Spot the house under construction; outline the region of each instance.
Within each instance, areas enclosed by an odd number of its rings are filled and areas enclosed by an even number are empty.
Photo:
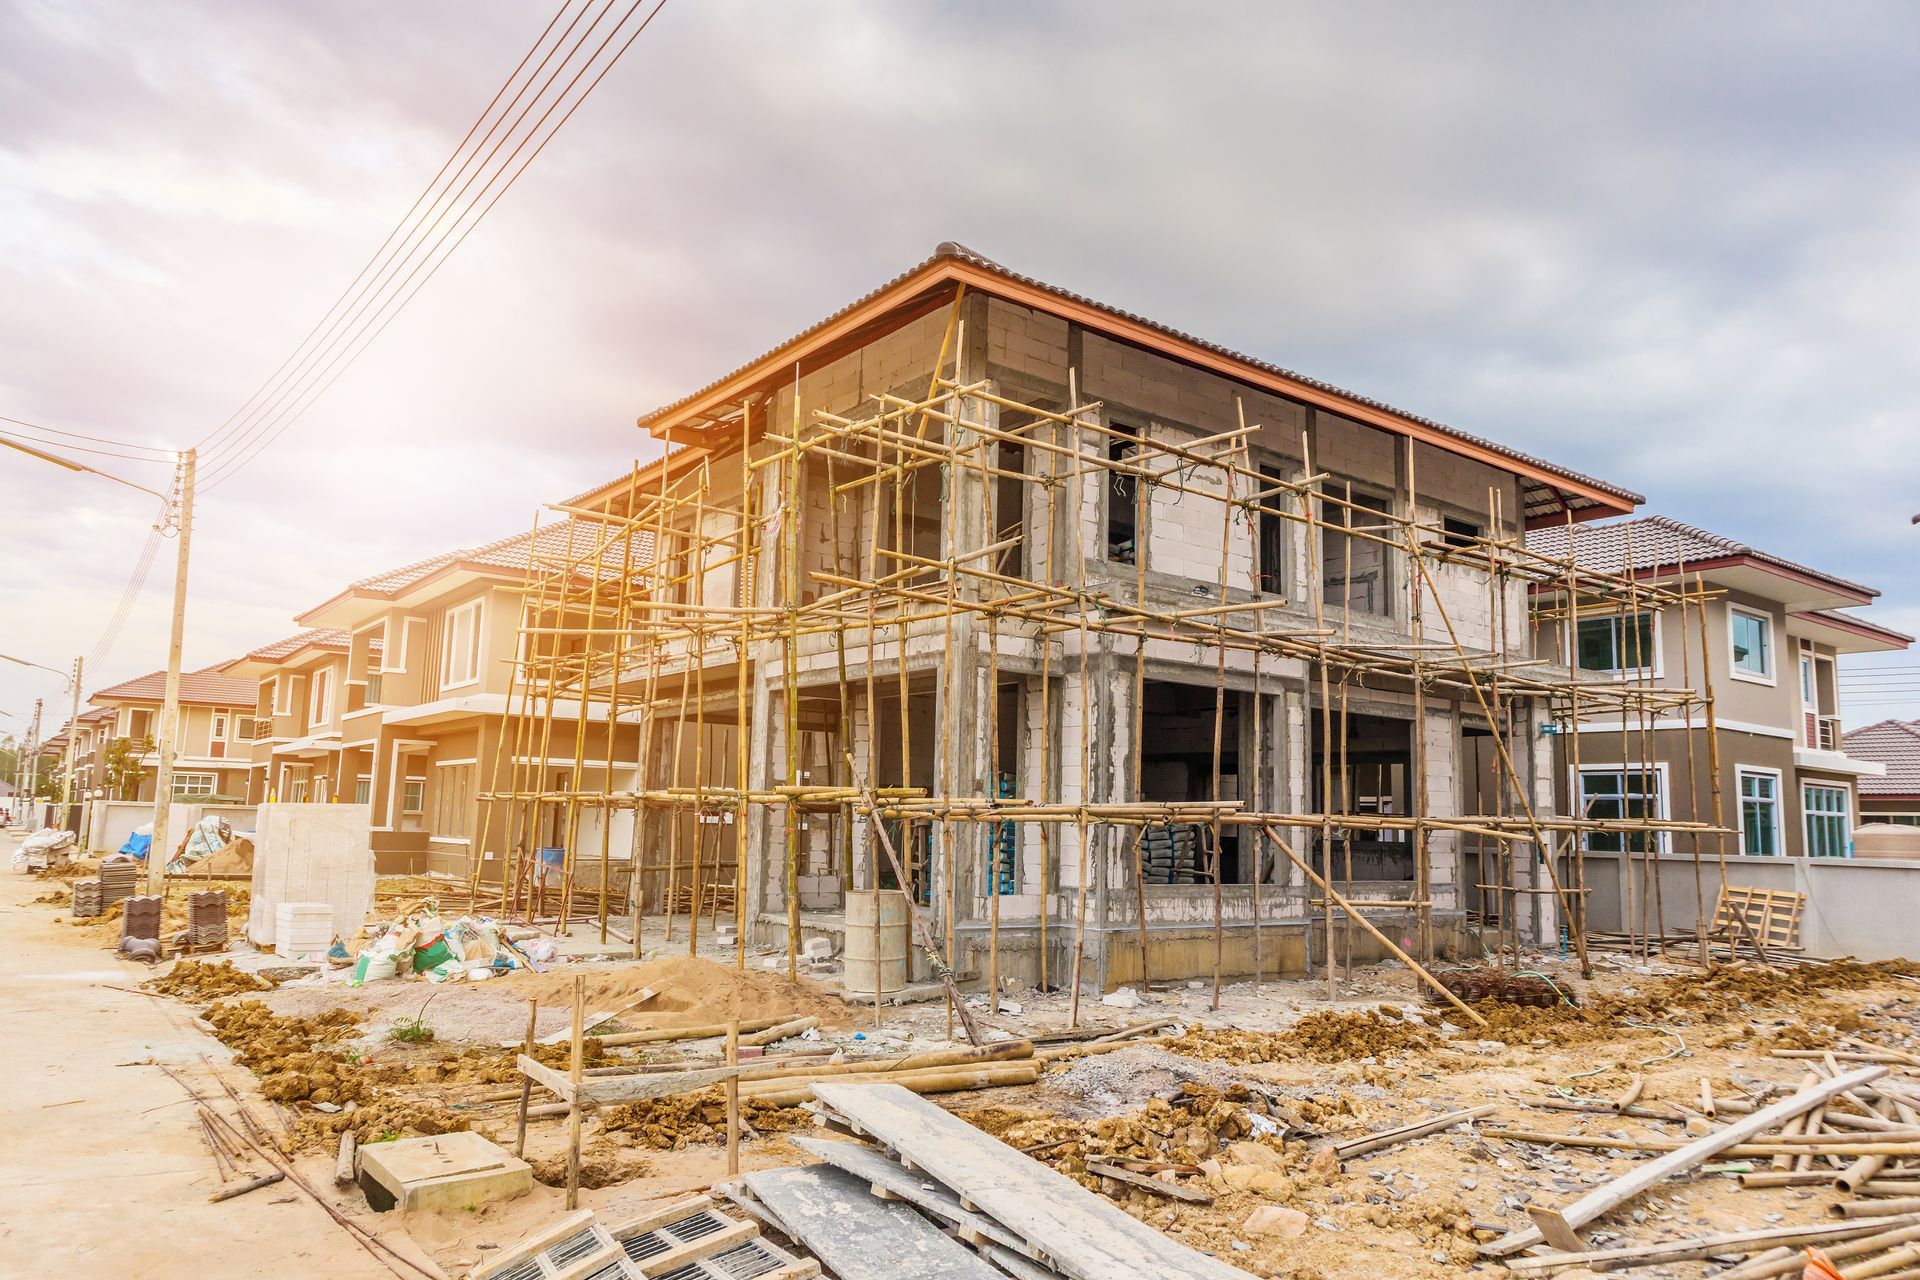
[[[847,937],[849,898],[903,889],[929,944],[913,970],[1088,988],[1202,976],[1298,975],[1387,952],[1422,961],[1488,945],[1581,941],[1581,842],[1598,830],[1618,840],[1709,827],[1714,815],[1556,814],[1554,732],[1586,715],[1693,720],[1706,695],[1581,673],[1567,657],[1535,652],[1542,617],[1685,605],[1688,589],[1595,573],[1525,549],[1527,529],[1632,511],[1639,496],[1049,286],[946,243],[925,263],[719,381],[639,422],[669,448],[665,459],[557,509],[598,532],[530,565],[508,725],[483,787],[486,880],[499,879],[512,912],[577,915],[574,884],[629,884],[638,911],[671,913],[691,938],[729,917],[752,945]]]

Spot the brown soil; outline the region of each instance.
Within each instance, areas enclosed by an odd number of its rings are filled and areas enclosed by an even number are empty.
[[[357,1105],[350,1111],[304,1114],[294,1128],[294,1144],[297,1149],[328,1149],[337,1146],[341,1132],[352,1129],[357,1143],[371,1143],[405,1137],[429,1136],[469,1129],[472,1119],[431,1104],[390,1096]]]
[[[1196,1029],[1162,1044],[1169,1051],[1196,1058],[1240,1064],[1273,1062],[1305,1057],[1336,1063],[1362,1057],[1402,1055],[1437,1044],[1437,1036],[1424,1027],[1401,1018],[1370,1011],[1347,1013],[1329,1010],[1307,1013],[1288,1031],[1262,1032],[1233,1029]]]
[[[807,981],[791,982],[782,974],[734,967],[698,957],[675,956],[603,973],[587,973],[585,1001],[589,1013],[614,1009],[651,989],[659,993],[644,1004],[619,1014],[618,1024],[631,1029],[666,1028],[790,1014],[818,1017],[823,1026],[843,1026],[851,1020],[848,1006],[832,990]],[[564,970],[515,980],[512,991],[515,998],[537,997],[543,1007],[570,1000],[574,975]]]
[[[200,962],[183,958],[165,975],[143,984],[147,989],[182,999],[198,1001],[274,989],[274,982],[239,969],[229,963]]]
[[[611,1143],[595,1142],[583,1146],[581,1153],[579,1184],[582,1188],[593,1189],[619,1185],[640,1178],[650,1176],[654,1171],[652,1163],[643,1157],[629,1154]],[[564,1187],[567,1181],[567,1159],[564,1153],[531,1161],[534,1179],[545,1186]]]
[[[337,1010],[309,1019],[276,1016],[256,1000],[214,1005],[203,1013],[218,1039],[235,1050],[238,1064],[260,1075],[263,1095],[276,1102],[370,1103],[375,1072],[361,1066],[355,1055],[321,1047],[350,1037],[359,1024],[352,1014]]]
[[[724,1092],[718,1086],[701,1092],[639,1101],[613,1107],[605,1113],[603,1124],[606,1131],[631,1133],[642,1145],[665,1151],[676,1151],[690,1145],[725,1141],[726,1109]],[[741,1102],[742,1121],[760,1134],[810,1127],[813,1121],[812,1113],[801,1107],[776,1106],[748,1099]]]

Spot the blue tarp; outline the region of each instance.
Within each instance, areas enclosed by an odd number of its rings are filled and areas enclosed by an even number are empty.
[[[129,834],[127,842],[117,852],[145,861],[151,845],[151,835],[136,833]]]
[[[563,867],[565,852],[563,848],[551,847],[539,849],[538,855],[542,863],[547,866],[556,867]]]

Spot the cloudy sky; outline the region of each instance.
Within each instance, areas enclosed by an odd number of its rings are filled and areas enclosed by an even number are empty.
[[[1645,492],[1649,507],[1883,589],[1879,621],[1920,633],[1920,408],[1920,110],[1920,8],[1907,5],[948,3],[672,0],[556,140],[409,306],[304,417],[204,498],[195,533],[187,663],[207,665],[293,631],[292,617],[356,576],[528,527],[538,504],[577,492],[649,455],[632,419],[771,345],[953,239],[1041,277]],[[450,153],[555,11],[529,0],[0,1],[0,415],[149,446],[181,446],[213,436],[294,350]],[[157,505],[137,492],[9,452],[0,457],[0,652],[59,667],[96,646],[124,590]],[[93,688],[162,665],[173,544],[167,545]],[[1864,665],[1917,664],[1850,719],[1920,713],[1920,659],[1872,657]],[[0,711],[60,695],[55,678],[0,665]],[[149,487],[164,488],[163,466],[89,455]]]

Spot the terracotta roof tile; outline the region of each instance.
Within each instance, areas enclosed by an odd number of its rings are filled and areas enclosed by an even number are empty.
[[[353,583],[352,590],[394,597],[446,567],[469,566],[504,570],[516,575],[525,573],[536,536],[539,556],[556,557],[587,554],[593,550],[603,525],[597,521],[568,519],[539,527],[537,535],[531,529],[480,546],[453,551]],[[651,563],[654,539],[651,529],[635,534],[633,563],[636,568]],[[615,535],[606,554],[616,559],[622,554]]]
[[[954,241],[938,244],[932,255],[794,336],[690,394],[640,417],[637,424],[643,428],[694,402],[769,357],[827,327],[942,259],[955,259],[1074,304],[1099,310],[1126,322],[1146,327],[1183,343],[1253,368],[1282,377],[1387,413],[1537,469],[1603,491],[1635,506],[1645,501],[1644,496],[1447,425],[1215,343],[1052,284],[1019,273]]]
[[[1864,797],[1920,795],[1920,722],[1889,719],[1846,732],[1843,736],[1846,755],[1883,764],[1886,770],[1883,776],[1862,776],[1858,778],[1858,790]]]
[[[1641,572],[1742,555],[1767,565],[1826,581],[1841,589],[1869,596],[1880,595],[1876,590],[1785,559],[1724,536],[1708,532],[1662,515],[1648,515],[1621,520],[1580,524],[1571,527],[1572,547],[1578,563],[1594,572],[1619,574],[1633,569]],[[1569,551],[1569,529],[1563,525],[1550,525],[1527,532],[1526,545],[1530,551],[1563,558]]]
[[[180,701],[188,704],[241,707],[253,707],[258,695],[257,680],[236,678],[222,673],[221,665],[183,673],[180,678]],[[112,701],[164,701],[166,672],[156,671],[97,692],[89,698],[89,702]]]

